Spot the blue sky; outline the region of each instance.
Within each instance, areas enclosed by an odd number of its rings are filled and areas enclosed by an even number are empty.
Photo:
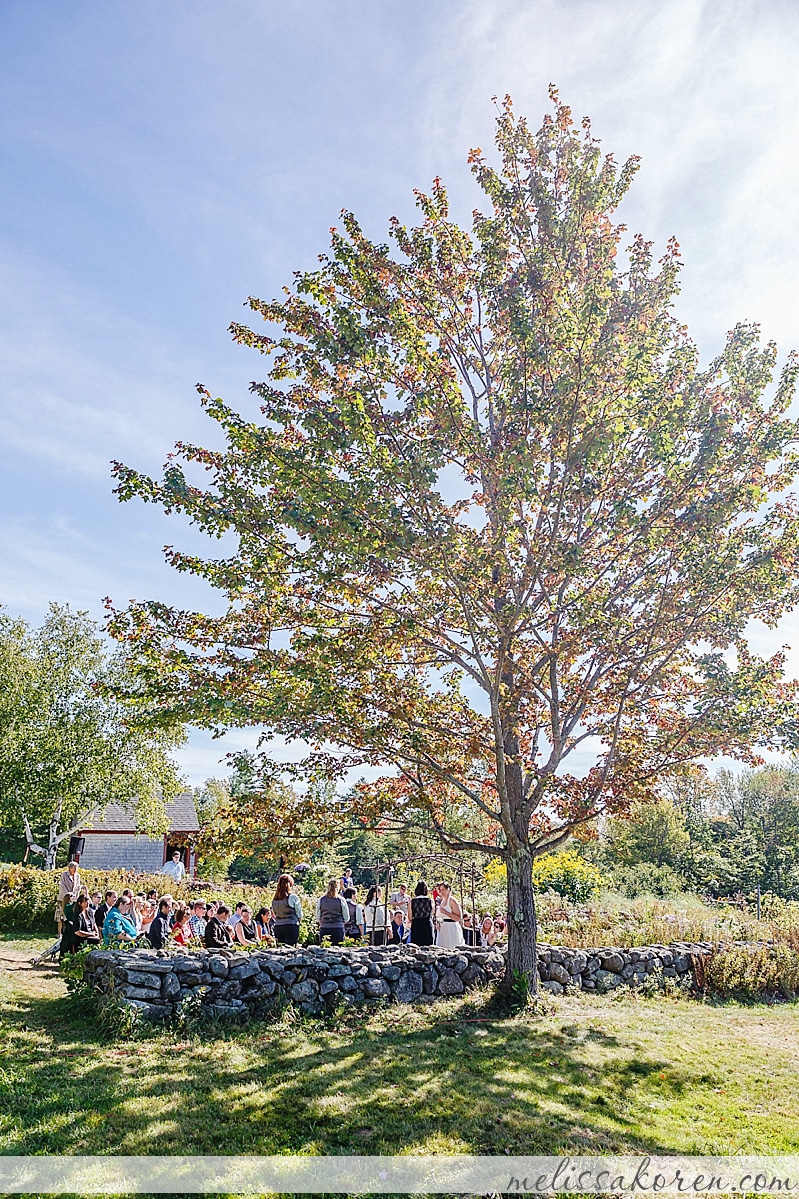
[[[248,404],[247,385],[262,369],[253,352],[233,346],[226,331],[249,293],[269,297],[321,251],[342,206],[353,209],[370,232],[380,236],[390,215],[411,216],[413,187],[444,177],[457,214],[466,218],[477,198],[465,161],[470,146],[492,144],[493,94],[512,93],[517,111],[539,122],[550,81],[620,159],[637,152],[644,161],[624,213],[628,225],[661,244],[676,234],[686,263],[679,312],[708,358],[736,319],[757,319],[783,352],[799,344],[799,239],[796,235],[799,186],[799,73],[796,68],[799,8],[792,0],[444,0],[194,1],[5,0],[0,10],[0,147],[4,193],[0,229],[0,603],[35,622],[53,599],[102,615],[101,597],[197,599],[191,584],[162,565],[161,546],[189,541],[184,527],[141,505],[119,505],[111,495],[110,458],[156,471],[176,438],[209,440],[193,387],[200,381],[230,402]],[[196,733],[181,757],[190,782],[219,772],[224,746]],[[799,639],[795,617],[775,633],[756,637],[761,650]]]

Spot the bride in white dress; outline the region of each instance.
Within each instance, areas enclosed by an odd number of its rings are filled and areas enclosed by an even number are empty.
[[[442,883],[439,887],[441,898],[436,919],[437,925],[436,946],[452,949],[464,945],[464,939],[462,931],[462,913],[459,905],[452,895],[450,886]]]

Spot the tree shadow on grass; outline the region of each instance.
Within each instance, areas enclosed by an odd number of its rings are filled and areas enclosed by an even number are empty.
[[[539,1154],[602,1152],[669,1153],[675,1146],[662,1143],[642,1115],[649,1099],[668,1100],[712,1079],[707,1073],[681,1068],[650,1054],[635,1052],[611,1035],[576,1022],[554,1029],[516,1021],[473,1018],[469,1010],[440,1021],[427,1010],[407,1024],[399,1007],[330,1031],[316,1024],[251,1025],[214,1040],[161,1033],[146,1039],[108,1043],[69,1000],[18,996],[5,1027],[4,1044],[13,1062],[1,1108],[8,1113],[0,1126],[5,1153],[260,1154],[424,1153]]]

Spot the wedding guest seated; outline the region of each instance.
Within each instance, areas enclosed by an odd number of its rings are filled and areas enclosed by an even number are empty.
[[[163,948],[167,942],[170,932],[170,918],[171,900],[163,896],[159,903],[157,915],[151,921],[148,932],[148,938],[152,947],[157,950]]]
[[[106,946],[116,942],[127,941],[135,941],[137,934],[136,924],[131,914],[132,906],[132,899],[123,895],[117,901],[107,914],[103,926],[103,941]]]
[[[274,918],[271,909],[267,907],[261,907],[256,915],[255,920],[256,927],[258,931],[259,939],[263,940],[274,936]]]
[[[221,949],[230,947],[232,938],[230,930],[226,924],[231,910],[224,904],[219,904],[216,913],[207,921],[205,933],[205,946],[209,949]]]
[[[494,922],[489,913],[484,916],[479,929],[479,944],[483,947],[492,947],[495,943],[496,938],[494,926]]]
[[[156,913],[156,906],[145,899],[141,906],[140,911],[141,933],[147,935],[153,919]]]
[[[144,894],[136,894],[133,899],[131,914],[137,928],[137,935],[140,935],[144,930],[144,913],[146,904],[146,900]]]
[[[204,900],[196,899],[191,906],[191,915],[189,919],[189,926],[192,939],[202,943],[204,941],[204,937],[206,926],[206,904]]]
[[[398,909],[393,912],[391,922],[389,928],[389,935],[388,940],[390,944],[401,944],[407,942],[410,930],[406,929],[402,911]]]
[[[91,908],[89,899],[85,895],[81,895],[75,903],[73,917],[72,948],[76,951],[86,945],[98,945],[101,940]]]
[[[95,912],[95,920],[98,930],[103,930],[104,922],[109,910],[117,901],[118,895],[115,890],[106,890],[104,902],[99,905]]]
[[[238,901],[235,905],[234,912],[230,917],[228,923],[231,933],[234,933],[237,925],[241,918],[241,912],[243,907],[246,906],[244,901]]]
[[[178,944],[184,946],[188,946],[192,938],[189,926],[189,910],[181,905],[176,911],[171,931],[171,937]]]
[[[233,936],[235,941],[243,945],[252,945],[257,944],[259,937],[258,930],[255,922],[252,918],[252,914],[251,910],[248,906],[243,905],[240,910],[240,918],[235,927]]]

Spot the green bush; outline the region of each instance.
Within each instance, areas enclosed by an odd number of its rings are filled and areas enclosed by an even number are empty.
[[[585,859],[573,849],[567,849],[560,852],[546,855],[536,859],[533,865],[533,885],[538,892],[553,891],[567,898],[573,903],[584,903],[600,892],[605,884],[605,879],[601,871],[592,863]]]
[[[15,865],[0,869],[0,930],[24,932],[39,931],[47,932],[54,931],[54,913],[61,870],[49,871]],[[223,901],[232,908],[238,900],[247,902],[256,913],[261,906],[270,906],[274,888],[260,888],[238,883],[214,883],[185,879],[180,885],[164,874],[143,875],[119,871],[80,870],[81,880],[90,892],[113,889],[119,892],[128,886],[136,894],[156,888],[160,894],[169,892],[177,900],[187,901],[196,896]],[[296,888],[307,916],[311,914],[308,901],[300,888]]]
[[[799,953],[784,944],[770,945],[740,945],[721,948],[708,957],[698,961],[697,980],[707,993],[723,998],[734,998],[744,1000],[761,1000],[779,995],[787,999],[795,998],[799,990]]]
[[[659,866],[649,863],[638,863],[628,866],[619,866],[614,870],[612,880],[615,888],[621,894],[631,898],[646,895],[662,898],[672,898],[685,893],[686,885],[683,877],[667,864]]]

